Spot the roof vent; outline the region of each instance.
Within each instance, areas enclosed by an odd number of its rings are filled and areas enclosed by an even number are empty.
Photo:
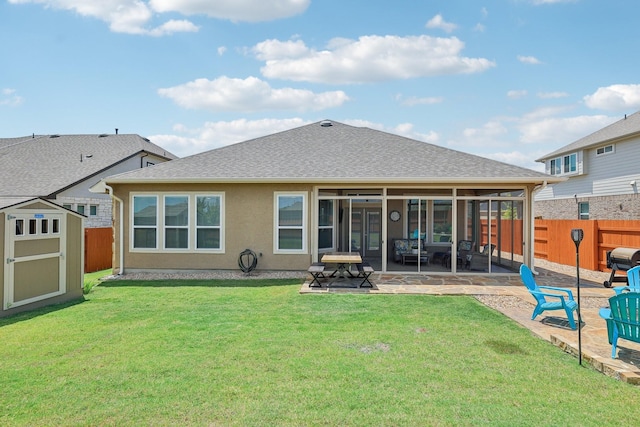
[[[325,120],[320,123],[321,128],[322,127],[330,127],[332,126],[332,122],[329,120]]]
[[[106,134],[101,134],[97,137],[102,138],[109,136]]]
[[[50,138],[58,138],[61,136],[57,134],[53,134],[55,135],[50,135]]]

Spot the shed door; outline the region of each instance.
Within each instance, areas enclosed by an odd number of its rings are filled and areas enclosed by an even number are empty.
[[[5,225],[5,258],[4,303],[5,309],[57,296],[66,292],[66,264],[64,260],[64,249],[66,245],[66,217],[61,213],[37,213],[32,211],[26,212],[22,210],[7,213]]]

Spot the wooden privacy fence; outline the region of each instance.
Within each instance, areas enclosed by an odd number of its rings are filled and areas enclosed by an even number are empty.
[[[535,223],[534,257],[565,265],[576,265],[576,249],[570,233],[572,229],[577,228],[584,230],[584,238],[579,246],[580,264],[581,268],[597,271],[607,271],[606,260],[606,253],[618,247],[640,248],[640,220],[536,220]]]
[[[89,228],[85,229],[85,273],[88,273],[107,269],[112,267],[113,241],[113,230],[110,228]]]
[[[521,255],[523,254],[523,220],[513,219],[500,219],[502,220],[491,219],[491,243],[495,244],[501,252],[506,252]],[[481,242],[479,244],[483,245],[487,243],[488,228],[489,222],[485,219],[480,221]],[[498,243],[498,234],[501,240]]]

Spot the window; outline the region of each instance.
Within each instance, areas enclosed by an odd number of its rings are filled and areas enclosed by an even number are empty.
[[[90,205],[89,214],[91,216],[97,216],[97,212],[98,206],[96,205]]]
[[[133,229],[132,250],[160,250],[169,252],[202,251],[213,251],[222,252],[224,248],[224,212],[223,207],[224,197],[222,193],[205,194],[186,193],[182,194],[138,194],[132,195],[132,219]]]
[[[597,148],[596,153],[597,157],[598,156],[615,152],[614,151],[614,146],[612,145],[608,145],[603,147]]]
[[[15,228],[15,235],[18,236],[22,236],[25,234],[24,225],[24,219],[16,219]]]
[[[577,170],[577,153],[572,153],[572,154],[550,160],[550,175],[558,175],[575,173]]]
[[[306,230],[305,226],[306,220],[306,195],[303,193],[281,193],[276,195],[275,232],[275,252],[296,253],[306,253]]]
[[[318,224],[319,229],[318,236],[318,246],[319,250],[329,250],[333,248],[334,224],[334,217],[333,200],[318,200],[319,209]]]
[[[49,220],[45,218],[44,218],[42,219],[41,220],[41,234],[48,234],[49,232]]]
[[[133,248],[156,248],[157,244],[157,235],[158,215],[157,196],[133,196]]]
[[[28,234],[31,235],[36,235],[37,233],[37,219],[29,219],[28,224],[29,228],[28,229]]]
[[[197,249],[221,249],[221,196],[196,196],[196,245]]]
[[[78,204],[76,210],[79,214],[85,215],[86,207],[85,205]]]
[[[60,233],[60,220],[56,218],[52,219],[52,232],[53,234],[57,234]]]
[[[587,202],[579,202],[578,206],[579,210],[579,219],[584,220],[588,220],[589,218],[589,203]]]
[[[164,232],[165,242],[164,247],[168,249],[188,249],[189,245],[189,202],[187,196],[165,196],[164,201]]]
[[[64,204],[62,205],[65,209],[72,210],[72,205],[70,204]]]

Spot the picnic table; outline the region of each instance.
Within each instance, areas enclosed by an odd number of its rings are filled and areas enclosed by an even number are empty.
[[[347,265],[356,264],[362,264],[362,258],[358,252],[338,252],[334,253],[328,253],[323,255],[321,261],[326,264],[336,264],[336,270],[329,277],[335,277],[337,273],[340,278],[344,278],[345,271],[351,278],[356,277],[350,271]]]

